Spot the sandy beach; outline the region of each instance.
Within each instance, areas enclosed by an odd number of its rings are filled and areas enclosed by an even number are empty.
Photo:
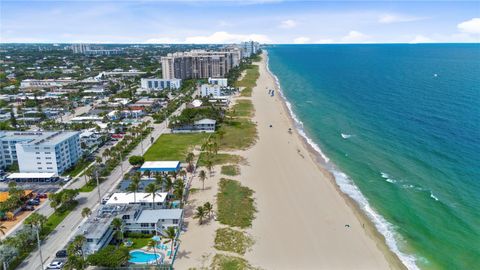
[[[316,155],[296,132],[284,102],[278,92],[274,79],[268,71],[266,65],[266,54],[259,64],[260,76],[254,89],[252,99],[255,109],[253,121],[257,123],[258,135],[257,143],[249,150],[237,152],[248,160],[248,165],[241,165],[241,175],[235,178],[255,191],[255,202],[258,211],[251,227],[245,231],[255,239],[255,244],[244,256],[253,266],[265,269],[400,269],[404,268],[396,256],[387,249],[383,239],[349,199],[340,192],[329,174],[316,160]],[[213,254],[217,253],[213,247],[215,229],[221,226],[213,220],[206,225],[198,226],[196,221],[189,218],[187,213],[188,230],[181,238],[182,242],[179,256],[175,265],[177,269],[206,266],[209,259]],[[194,204],[215,200],[216,187],[220,173],[206,182],[207,191],[192,195],[189,203]],[[275,97],[271,97],[268,93],[268,89],[276,89]]]

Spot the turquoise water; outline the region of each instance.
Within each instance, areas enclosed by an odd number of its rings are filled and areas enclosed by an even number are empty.
[[[299,122],[299,128],[318,146],[329,161],[327,165],[334,174],[341,189],[355,199],[385,237],[388,245],[410,269],[480,269],[480,44],[444,44],[406,45],[281,45],[268,47],[270,70],[278,77],[283,92]]]
[[[147,253],[142,251],[136,250],[138,251],[131,251],[130,254],[131,257],[129,261],[130,263],[143,264],[150,263],[154,263],[157,258],[159,259],[159,263],[161,262],[160,260],[160,256],[159,254]]]

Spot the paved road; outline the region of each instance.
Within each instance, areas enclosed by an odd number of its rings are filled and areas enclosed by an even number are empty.
[[[54,258],[56,252],[64,247],[84,220],[81,214],[81,209],[88,207],[92,210],[99,206],[99,200],[98,189],[88,193],[81,193],[77,198],[79,204],[72,213],[69,214],[47,238],[42,243],[41,249],[42,251],[44,266],[48,265]],[[122,162],[123,172],[120,165],[116,167],[107,180],[100,185],[101,196],[114,190],[118,184],[123,178],[124,173],[130,171],[131,167],[127,158]],[[17,269],[34,270],[41,270],[39,251],[35,251],[30,254]],[[150,135],[156,140],[161,134],[170,132],[165,121],[159,124],[153,124],[154,130]],[[46,206],[38,210],[39,214],[49,215],[54,212],[50,206]],[[79,188],[84,185],[83,179],[79,179],[71,184],[69,188]],[[146,151],[151,145],[150,140],[150,136],[146,137],[143,142],[143,146]],[[142,155],[141,143],[129,155]],[[184,103],[180,108],[175,111],[172,115],[178,115],[185,107]]]

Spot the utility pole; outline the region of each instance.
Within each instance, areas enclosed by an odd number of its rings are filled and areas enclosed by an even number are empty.
[[[98,190],[99,204],[101,204],[101,195],[100,186],[98,174],[98,169],[96,169],[95,174],[96,174],[97,190]]]
[[[37,244],[38,246],[39,254],[41,262],[41,269],[46,269],[44,268],[43,259],[43,255],[42,255],[40,239],[39,234],[40,225],[37,224],[35,227],[36,227]]]

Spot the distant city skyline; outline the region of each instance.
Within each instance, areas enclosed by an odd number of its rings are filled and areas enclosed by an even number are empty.
[[[313,1],[298,2],[290,1],[260,0],[245,1],[241,3],[233,1],[201,1],[189,0],[173,2],[167,1],[27,1],[2,0],[0,8],[0,42],[5,43],[170,43],[183,44],[236,43],[249,40],[274,44],[333,43],[415,43],[438,42],[480,42],[480,3],[475,1],[459,2],[449,2],[445,1],[427,2],[408,1],[396,2],[378,1],[374,2],[352,1],[345,2]]]

